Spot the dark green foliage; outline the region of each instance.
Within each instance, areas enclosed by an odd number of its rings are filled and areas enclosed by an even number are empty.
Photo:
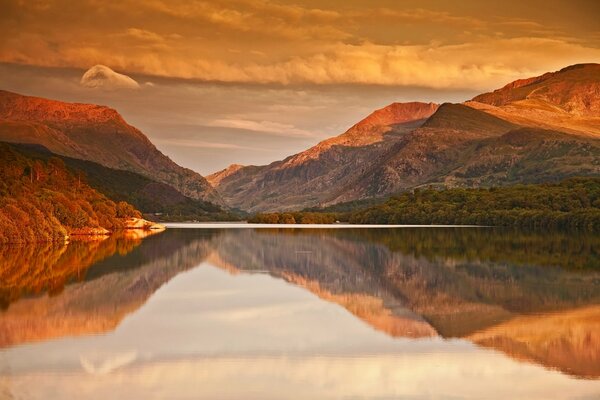
[[[325,207],[312,207],[302,210],[302,212],[309,212],[332,213],[346,213],[355,211],[379,205],[387,201],[387,198],[379,197],[381,198],[371,198],[338,203]]]
[[[600,230],[600,178],[572,178],[556,184],[522,185],[484,189],[449,189],[445,190],[423,189],[404,193],[389,199],[386,203],[351,214],[349,220],[352,223],[403,224],[464,224],[543,228],[561,228],[591,230],[596,231]]]
[[[378,199],[345,203],[324,208],[312,208],[301,212],[257,214],[248,220],[254,223],[333,223],[338,220],[357,224],[440,224],[504,226],[522,228],[576,229],[590,231],[600,231],[600,178],[572,178],[556,184],[537,184],[473,189],[469,188],[462,188],[439,190],[433,188],[425,189],[418,189],[400,194],[385,201]],[[370,201],[373,206],[357,210],[359,206],[369,205]]]

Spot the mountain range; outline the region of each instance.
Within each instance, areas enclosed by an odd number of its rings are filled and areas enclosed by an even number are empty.
[[[95,188],[116,200],[127,200],[145,212],[162,212],[176,203],[181,216],[198,205],[201,214],[214,212],[223,217],[222,207],[250,212],[298,210],[380,198],[421,187],[483,187],[556,181],[573,176],[600,175],[600,64],[579,64],[536,77],[518,80],[492,92],[481,94],[461,104],[394,103],[375,111],[340,135],[323,141],[304,151],[264,166],[244,166],[236,164],[206,177],[178,165],[158,150],[142,132],[127,123],[118,112],[105,106],[62,102],[0,91],[0,141],[40,145],[52,153],[72,160],[83,160],[97,165],[80,164],[94,185],[94,178],[102,168],[110,168],[102,174],[106,179],[95,179]],[[115,192],[125,195],[129,181],[136,181],[136,195],[123,198],[108,195]],[[110,170],[134,174],[130,180],[120,173],[116,183],[111,182]],[[159,207],[149,203],[147,199],[165,197]]]
[[[463,104],[395,103],[374,112],[339,136],[324,141],[305,151],[265,166],[234,166],[206,177],[228,204],[251,212],[292,210],[386,196],[424,186],[463,187],[491,186],[556,181],[573,175],[600,175],[600,64],[579,64],[533,78],[515,81],[494,92],[482,94]]]
[[[142,132],[127,123],[117,111],[108,107],[89,104],[69,103],[22,95],[0,90],[0,140],[8,142],[41,144],[52,152],[64,156],[91,161],[109,168],[134,172],[173,187],[187,197],[219,203],[220,199],[206,179],[196,172],[178,165],[158,150]]]

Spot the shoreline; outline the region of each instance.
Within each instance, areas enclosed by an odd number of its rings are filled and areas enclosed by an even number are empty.
[[[396,225],[374,224],[350,224],[346,223],[324,224],[265,224],[241,222],[204,222],[200,223],[188,222],[171,222],[173,223],[164,222],[163,225],[168,229],[172,228],[179,229],[270,229],[274,228],[289,229],[371,229],[410,228],[491,228],[494,226],[476,225],[420,225],[416,224]]]
[[[13,246],[36,244],[46,244],[50,243],[59,244],[68,244],[72,241],[99,241],[104,240],[115,234],[126,234],[127,232],[136,233],[147,233],[144,237],[167,230],[165,225],[140,218],[131,218],[126,222],[126,226],[111,230],[100,227],[90,227],[78,228],[73,232],[55,240],[6,242],[0,244],[0,246],[4,245]]]

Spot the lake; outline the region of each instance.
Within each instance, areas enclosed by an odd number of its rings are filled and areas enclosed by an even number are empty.
[[[600,237],[588,234],[523,232],[485,228],[418,227],[364,228],[264,227],[180,224],[147,238],[116,235],[101,241],[76,241],[67,245],[45,244],[0,247],[0,399],[428,399],[600,399]]]

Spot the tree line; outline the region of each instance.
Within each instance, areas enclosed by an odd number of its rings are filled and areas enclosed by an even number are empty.
[[[571,178],[558,183],[520,185],[486,188],[456,188],[444,189],[424,188],[402,193],[388,199],[384,203],[361,209],[339,213],[328,213],[310,212],[257,214],[248,222],[267,223],[331,223],[337,221],[342,221],[354,224],[414,224],[483,225],[541,229],[576,229],[600,231],[600,177],[588,177],[584,178]],[[320,222],[303,222],[314,220]],[[310,218],[304,219],[305,214]]]
[[[46,161],[27,157],[8,144],[1,143],[0,148],[0,243],[43,242],[63,240],[69,235],[78,234],[86,234],[103,230],[111,231],[123,227],[127,218],[142,216],[135,208],[124,201],[116,202],[110,200],[87,184],[84,176],[70,172],[61,158],[53,157]]]

